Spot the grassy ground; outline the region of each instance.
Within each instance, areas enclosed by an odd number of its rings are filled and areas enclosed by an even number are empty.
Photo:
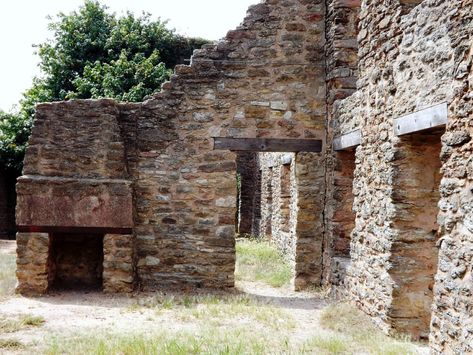
[[[10,296],[14,294],[14,289],[16,282],[15,269],[16,271],[15,257],[14,255],[4,254],[0,254],[0,299]]]
[[[276,248],[268,242],[251,239],[241,239],[237,241],[236,248],[237,259],[236,264],[236,270],[235,275],[237,280],[244,281],[251,281],[262,282],[274,287],[281,287],[290,283],[292,276],[292,271],[289,262],[282,257]]]

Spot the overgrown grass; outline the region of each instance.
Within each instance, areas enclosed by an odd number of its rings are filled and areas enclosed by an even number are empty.
[[[250,322],[255,322],[264,327],[276,329],[290,329],[296,326],[292,316],[282,309],[265,302],[260,301],[255,298],[245,295],[212,294],[198,295],[169,295],[158,293],[151,297],[140,299],[128,309],[131,311],[139,311],[143,308],[153,309],[158,314],[168,313],[173,315],[178,319],[185,322],[193,321],[205,324],[222,325],[231,321],[240,322],[245,319]]]
[[[13,333],[25,329],[34,327],[38,327],[42,326],[45,322],[44,318],[40,316],[35,316],[28,314],[18,316],[17,318],[10,318],[0,317],[0,333]]]
[[[0,254],[0,299],[13,295],[16,282],[15,269],[16,271],[16,260],[14,255]]]
[[[289,284],[292,277],[292,269],[289,263],[278,251],[273,245],[268,242],[251,239],[238,239],[236,245],[236,270],[235,275],[237,280],[262,282],[274,287],[280,287]]]
[[[334,304],[326,308],[323,312],[320,321],[323,327],[336,333],[328,337],[316,336],[304,345],[304,351],[312,351],[313,349],[322,350],[322,353],[332,354],[363,353],[385,355],[400,355],[417,354],[415,347],[406,339],[399,338],[395,339],[387,336],[374,326],[368,316],[357,309],[347,304]]]
[[[187,332],[170,333],[166,332],[148,335],[138,334],[129,335],[119,334],[105,334],[99,335],[93,334],[85,335],[75,338],[66,339],[56,338],[49,344],[46,354],[50,355],[63,354],[121,354],[132,355],[145,354],[155,355],[219,354],[250,354],[289,353],[289,339],[254,332],[249,329],[241,327],[233,329],[226,329],[214,327],[208,327],[195,333]]]

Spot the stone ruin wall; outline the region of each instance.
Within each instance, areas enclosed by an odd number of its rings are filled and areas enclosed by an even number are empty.
[[[356,152],[356,168],[354,174],[354,209],[356,214],[355,227],[351,236],[351,263],[345,283],[349,297],[384,329],[407,332],[419,337],[427,337],[432,297],[434,301],[430,335],[432,349],[437,353],[468,353],[472,351],[472,273],[471,232],[469,228],[469,207],[472,201],[469,185],[471,157],[471,78],[472,56],[471,49],[473,4],[471,0],[455,1],[426,0],[416,7],[406,7],[397,0],[385,1],[363,1],[360,14],[359,51],[359,71],[358,91],[337,108],[338,132],[347,132],[361,127],[362,141]],[[393,133],[393,120],[404,115],[442,102],[449,103],[449,122],[444,134],[436,132],[422,136],[398,138]],[[420,218],[424,215],[433,230],[439,229],[438,236],[427,233],[425,226],[416,226],[410,212]],[[408,191],[428,177],[427,173],[434,173],[425,186],[435,186],[441,177],[440,187],[432,190],[419,189],[417,194]],[[431,273],[436,269],[437,251],[434,245],[438,238],[440,247],[437,274],[433,291],[433,277],[426,274],[426,263]],[[438,222],[432,204],[440,195]],[[406,204],[406,200],[416,201],[420,209],[414,211]],[[416,177],[416,169],[422,169],[426,172]],[[423,290],[411,289],[422,283]]]
[[[323,278],[324,284],[335,285],[341,285],[344,279],[349,258],[349,252],[350,234],[354,224],[354,219],[352,209],[352,176],[354,168],[352,153],[337,154],[333,152],[331,143],[334,137],[339,134],[340,125],[336,124],[339,119],[337,110],[341,101],[355,92],[358,75],[358,19],[361,4],[361,0],[334,0],[327,2],[326,27],[326,72],[327,94],[326,98],[327,110],[327,144],[325,148],[326,169],[326,196],[324,216],[324,247],[323,263],[324,267]],[[333,118],[337,117],[337,121]]]
[[[137,165],[137,211],[135,231],[137,238],[138,276],[144,288],[154,288],[157,282],[163,284],[176,282],[206,286],[233,286],[234,261],[234,220],[236,204],[235,173],[235,153],[213,150],[211,136],[244,137],[302,138],[324,139],[325,125],[323,45],[324,23],[324,5],[322,1],[294,1],[267,1],[250,8],[247,17],[239,28],[228,33],[226,39],[214,45],[209,45],[194,54],[191,66],[180,66],[161,94],[142,104],[139,112],[132,117],[138,122],[139,161]],[[299,219],[297,230],[302,245],[299,254],[301,267],[296,276],[298,284],[303,285],[320,279],[321,266],[318,262],[317,253],[321,253],[321,234],[316,221],[321,216],[313,213]],[[299,177],[303,208],[317,212],[320,196],[317,191],[324,182],[322,176],[315,176],[315,169],[324,166],[318,154],[300,154]],[[140,135],[146,135],[152,142],[144,142]],[[156,181],[157,186],[150,186],[150,181]],[[170,127],[166,132],[163,128],[163,124]],[[161,193],[156,197],[155,189]]]
[[[118,238],[112,243],[104,242],[104,249],[116,248],[126,261],[109,260],[110,289],[125,289],[136,280],[139,289],[150,290],[167,285],[233,287],[237,153],[213,150],[211,136],[327,139],[325,160],[320,154],[300,153],[291,162],[291,197],[289,216],[297,210],[297,218],[286,237],[295,262],[296,289],[321,282],[323,249],[324,281],[345,285],[349,297],[385,330],[406,331],[425,338],[430,314],[426,300],[435,297],[430,338],[435,352],[471,352],[472,246],[470,224],[471,127],[472,97],[471,0],[452,2],[429,0],[414,8],[396,0],[361,1],[347,0],[329,1],[326,14],[323,1],[269,0],[250,8],[247,18],[237,30],[229,32],[225,39],[196,52],[190,66],[178,66],[170,82],[165,84],[162,92],[142,104],[118,104],[107,100],[67,102],[38,108],[39,117],[44,114],[43,126],[35,124],[38,147],[31,143],[24,174],[29,175],[28,164],[36,165],[35,157],[41,157],[44,167],[39,176],[63,176],[69,157],[54,145],[54,135],[43,141],[38,131],[47,126],[46,132],[53,132],[53,124],[63,119],[52,114],[48,107],[69,111],[68,117],[77,123],[91,116],[114,116],[123,150],[119,165],[106,168],[123,170],[132,190],[134,234],[131,245]],[[440,212],[437,224],[429,209],[427,220],[440,231],[439,267],[434,291],[409,289],[421,263],[433,260],[435,236],[421,236],[427,255],[415,255],[421,245],[407,241],[409,228],[421,235],[424,229],[412,225],[406,216],[413,211],[401,200],[422,198],[428,207],[440,196]],[[449,123],[439,145],[423,145],[393,136],[393,119],[440,102],[449,102]],[[33,280],[28,286],[33,288],[47,279],[48,234],[18,234],[19,280]],[[420,195],[405,193],[420,181],[411,166],[424,161],[411,156],[428,156],[432,174],[429,186],[435,186],[440,178],[435,160],[436,149],[441,150],[442,178],[438,192],[420,191]],[[363,140],[355,152],[333,153],[331,147],[332,137],[361,128]],[[281,191],[281,165],[274,169],[274,191]],[[84,172],[96,170],[86,144]],[[263,229],[265,211],[260,211],[260,224],[252,222],[252,233]],[[413,322],[412,310],[424,312],[421,322]],[[358,16],[359,65],[355,54]],[[264,165],[264,155],[256,154],[251,158]],[[425,139],[434,142],[441,134],[426,135]],[[352,260],[345,277],[348,248]],[[30,195],[28,188],[20,185],[19,194]],[[270,176],[266,165],[259,180]],[[71,139],[72,130],[65,130],[63,138]],[[356,77],[358,91],[344,101],[354,90]],[[422,275],[428,285],[432,275]],[[80,178],[101,179],[87,174]],[[102,146],[93,150],[107,153]],[[352,197],[354,214],[349,211]],[[421,271],[430,272],[433,264]],[[404,298],[407,292],[414,299]]]
[[[141,104],[118,104],[107,100],[77,101],[40,106],[25,164],[25,176],[40,163],[45,169],[33,173],[45,177],[63,176],[71,171],[65,165],[73,158],[60,148],[62,142],[71,140],[80,132],[84,137],[101,132],[101,137],[78,143],[83,154],[76,155],[83,163],[72,170],[87,173],[79,176],[94,186],[95,170],[103,167],[96,167],[90,154],[95,151],[101,158],[107,158],[107,151],[101,144],[106,141],[111,127],[103,126],[98,129],[89,126],[88,117],[106,117],[113,125],[113,134],[119,134],[123,150],[118,165],[106,168],[122,170],[125,174],[119,178],[130,181],[133,201],[134,265],[137,285],[140,289],[151,290],[161,286],[220,287],[233,287],[235,258],[234,245],[236,201],[236,153],[213,150],[213,137],[256,137],[325,139],[324,1],[269,0],[249,8],[248,15],[240,27],[230,32],[224,40],[195,52],[190,66],[178,66],[170,82],[163,84],[163,91]],[[321,272],[323,198],[325,189],[323,159],[317,153],[299,153],[296,159],[297,168],[295,174],[298,181],[298,208],[301,212],[295,227],[298,238],[296,258],[299,265],[296,271],[296,288],[319,283]],[[17,189],[20,195],[18,212],[26,221],[31,213],[23,210],[33,189],[43,189],[43,182],[25,177]],[[25,280],[23,262],[27,263],[26,246],[19,242],[19,279]],[[75,130],[64,128],[61,136],[54,135],[64,117],[78,125]],[[58,116],[54,110],[68,111]],[[37,239],[45,240],[41,234]]]

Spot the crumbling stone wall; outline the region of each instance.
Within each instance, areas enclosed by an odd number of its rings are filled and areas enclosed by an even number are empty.
[[[135,278],[141,289],[148,290],[164,286],[233,287],[235,255],[234,246],[236,199],[236,153],[213,150],[213,137],[236,137],[307,138],[324,140],[325,132],[324,1],[269,0],[251,7],[242,25],[215,44],[210,44],[195,52],[190,66],[177,66],[170,82],[164,84],[161,92],[141,104],[120,104],[109,101],[78,101],[39,107],[32,138],[25,162],[25,175],[36,174],[38,178],[24,177],[20,179],[18,216],[28,225],[39,221],[34,212],[48,196],[68,195],[66,188],[86,196],[95,188],[111,203],[99,204],[98,211],[105,213],[101,207],[113,207],[122,187],[125,195],[131,191],[133,198],[132,208],[126,210],[133,218]],[[298,244],[296,282],[299,287],[320,283],[323,227],[324,165],[320,154],[300,153],[296,157],[299,213],[296,229]],[[70,216],[58,215],[42,214],[40,222],[63,221]],[[91,224],[90,214],[83,213],[85,220],[78,217],[68,221],[71,225]],[[103,218],[111,224],[118,223],[111,214]],[[63,143],[71,141],[70,149],[62,149]],[[105,183],[102,179],[118,179],[126,182],[109,181]],[[93,117],[93,125],[85,118]],[[98,152],[96,160],[90,152]],[[70,207],[75,214],[79,209]],[[51,191],[43,186],[53,186]],[[104,120],[101,126],[98,116]]]
[[[337,123],[339,132],[347,132],[355,128],[361,128],[362,141],[356,152],[356,168],[354,174],[354,207],[356,218],[351,244],[351,265],[348,269],[347,290],[353,301],[387,330],[412,331],[414,336],[426,336],[425,317],[423,330],[413,331],[413,327],[396,306],[408,291],[401,285],[409,280],[409,267],[404,272],[406,248],[402,246],[404,235],[401,226],[405,208],[402,199],[396,199],[400,187],[396,184],[399,164],[405,155],[405,143],[394,135],[393,120],[403,115],[443,102],[449,103],[449,121],[446,132],[442,138],[442,180],[440,186],[440,211],[439,220],[441,247],[438,264],[439,268],[434,289],[434,310],[431,329],[431,345],[437,353],[471,353],[471,311],[471,277],[467,271],[471,264],[471,249],[468,242],[469,233],[463,226],[469,217],[456,206],[468,205],[468,198],[463,197],[463,203],[455,203],[469,178],[463,166],[467,166],[470,134],[464,123],[470,119],[471,86],[468,79],[471,68],[471,40],[472,36],[471,15],[472,4],[470,0],[449,2],[436,0],[425,0],[416,7],[407,9],[400,1],[362,1],[358,39],[360,43],[358,92],[343,103],[338,110]],[[404,299],[412,312],[416,309],[415,298],[408,300]],[[412,255],[411,262],[423,252],[419,248]],[[436,263],[432,254],[427,260],[433,268]],[[462,271],[459,275],[450,271],[456,266]],[[431,238],[428,249],[432,250],[436,238]],[[444,237],[451,243],[448,247],[443,243]]]
[[[164,286],[233,287],[237,152],[214,151],[212,137],[321,139],[325,144],[324,154],[296,153],[290,160],[290,167],[281,161],[270,166],[268,160],[277,160],[284,155],[255,153],[247,162],[259,160],[254,174],[261,187],[261,210],[253,213],[251,231],[269,235],[294,263],[295,289],[319,284],[322,276],[327,283],[345,286],[346,295],[388,332],[408,332],[417,338],[426,337],[431,316],[430,341],[435,353],[472,353],[472,206],[471,186],[472,50],[472,0],[330,0],[267,0],[250,8],[244,23],[221,41],[195,52],[190,66],[179,66],[161,92],[143,103],[127,104],[104,100],[76,101],[39,106],[25,162],[24,176],[18,182],[18,267],[19,291],[27,293],[46,293],[51,281],[50,247],[54,228],[98,228],[104,235],[103,288],[110,292],[131,290],[135,284],[145,291]],[[400,138],[394,134],[393,123],[399,116],[443,102],[449,105],[449,121],[445,132],[429,132],[427,136]],[[332,152],[333,137],[359,128],[363,139],[355,152]],[[433,205],[439,199],[439,216]],[[437,261],[435,243],[441,248]]]

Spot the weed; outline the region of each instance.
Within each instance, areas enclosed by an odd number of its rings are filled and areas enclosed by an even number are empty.
[[[0,339],[0,349],[12,351],[19,350],[25,348],[24,344],[19,341],[15,339]]]

